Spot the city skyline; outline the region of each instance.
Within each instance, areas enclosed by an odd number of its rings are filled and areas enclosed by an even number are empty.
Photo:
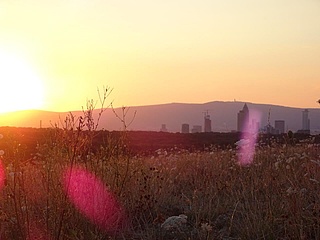
[[[261,133],[282,134],[287,133],[286,126],[286,121],[281,119],[275,119],[272,125],[270,121],[266,126],[260,126],[261,121],[254,118],[256,117],[260,118],[261,114],[256,115],[257,111],[253,111],[253,116],[250,116],[250,110],[245,102],[243,108],[238,111],[237,116],[237,132],[252,131],[256,133],[261,132]],[[181,124],[181,133],[198,133],[202,132],[206,133],[213,132],[214,124],[213,126],[209,114],[207,110],[204,114],[204,122],[203,126],[201,125],[195,125],[194,124],[190,132],[190,125],[185,122]],[[308,115],[309,109],[302,110],[302,120],[301,125],[302,125],[301,129],[297,130],[297,132],[304,133],[310,133],[310,120]],[[167,128],[166,129],[166,124],[161,124],[160,132],[169,132]],[[231,130],[232,132],[236,130]]]
[[[205,129],[204,126],[206,114],[210,114],[211,128],[212,132],[224,132],[237,131],[237,115],[242,108],[247,105],[250,112],[250,121],[246,123],[255,129],[259,129],[266,131],[265,127],[269,125],[274,129],[279,130],[283,129],[280,125],[276,126],[277,121],[285,121],[285,131],[293,130],[294,132],[302,129],[302,120],[301,115],[305,109],[272,105],[237,102],[223,102],[220,101],[203,104],[181,104],[177,103],[171,104],[153,105],[133,107],[129,109],[126,115],[126,119],[131,122],[129,126],[128,130],[156,131],[181,132],[183,123],[189,126],[189,132],[201,132]],[[60,124],[62,119],[64,119],[68,112],[25,111],[20,111],[6,114],[0,114],[0,126],[35,127],[52,127],[52,124]],[[123,129],[123,125],[115,115],[114,111],[121,115],[122,108],[107,108],[101,117],[99,127],[100,129],[115,130],[119,130]],[[320,132],[320,108],[308,109],[308,118],[310,121],[310,129],[312,133]],[[77,116],[82,115],[82,111],[74,111],[72,115]],[[98,118],[99,109],[94,111],[94,119]],[[209,111],[203,109],[211,109]]]
[[[150,105],[177,102],[184,103],[203,103],[213,101],[236,101],[262,103],[304,108],[318,107],[320,70],[320,1],[306,1],[292,0],[259,2],[251,0],[203,1],[137,1],[126,0],[120,3],[116,1],[84,0],[77,1],[69,0],[46,1],[34,0],[16,1],[2,0],[0,4],[0,62],[2,68],[0,72],[1,86],[0,102],[6,103],[0,106],[0,113],[22,109],[39,109],[51,111],[69,111],[78,110],[85,106],[88,98],[98,100],[97,87],[101,91],[107,86],[114,90],[108,99],[117,107]]]

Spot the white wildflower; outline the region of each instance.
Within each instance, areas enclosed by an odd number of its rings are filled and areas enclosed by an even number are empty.
[[[276,170],[279,170],[279,166],[280,162],[276,162],[274,165]]]
[[[7,170],[10,172],[14,171],[13,170],[13,164],[11,163],[10,162],[7,166]]]

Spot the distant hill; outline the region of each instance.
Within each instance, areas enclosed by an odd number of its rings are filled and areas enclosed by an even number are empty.
[[[180,132],[182,123],[188,123],[191,129],[193,125],[204,125],[204,112],[208,111],[212,121],[212,130],[215,132],[226,132],[236,130],[237,126],[237,114],[244,106],[245,102],[227,102],[216,101],[208,103],[196,104],[176,103],[156,105],[131,107],[126,116],[126,123],[130,123],[136,111],[135,117],[128,130],[155,131],[159,131],[162,124],[166,124],[168,131],[173,132]],[[68,113],[64,112],[53,112],[33,110],[21,111],[3,114],[0,114],[0,126],[33,127],[49,127],[55,125],[62,126],[64,120]],[[262,117],[260,126],[265,126],[268,122],[268,116],[270,110],[270,122],[273,126],[275,120],[285,120],[286,129],[296,131],[302,128],[302,112],[304,109],[265,104],[247,103],[249,111],[256,111],[260,112]],[[114,130],[122,130],[122,123],[115,115],[112,109],[106,109],[100,120],[99,129]],[[320,131],[320,108],[308,109],[311,128],[313,132]],[[74,111],[72,112],[76,117],[81,116],[82,111]],[[122,116],[121,108],[114,109],[118,115]],[[99,111],[98,109],[94,111],[94,118],[97,119]]]

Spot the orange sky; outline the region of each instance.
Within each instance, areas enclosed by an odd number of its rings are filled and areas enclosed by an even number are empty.
[[[319,106],[316,102],[320,97],[320,0],[270,0],[266,1],[248,0],[205,0],[201,1],[191,0],[159,1],[139,0],[110,1],[94,0],[26,0],[22,1],[0,0],[0,62],[12,55],[16,56],[29,68],[33,75],[28,75],[22,80],[16,76],[0,73],[1,90],[7,93],[0,101],[8,103],[19,100],[13,108],[18,108],[24,96],[16,93],[20,81],[28,82],[30,87],[22,86],[28,91],[44,91],[37,101],[42,104],[30,104],[30,108],[34,108],[57,111],[66,111],[80,109],[88,98],[98,99],[96,88],[108,85],[114,89],[110,97],[115,106],[145,105],[175,102],[200,103],[217,100],[228,101],[234,100],[309,108]],[[13,84],[8,86],[4,84],[8,77]],[[20,65],[13,66],[19,72]]]

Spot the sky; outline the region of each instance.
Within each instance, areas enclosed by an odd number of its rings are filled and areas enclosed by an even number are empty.
[[[154,1],[146,0],[54,0],[0,0],[0,101],[0,111],[9,111],[21,108],[34,108],[53,111],[70,111],[80,109],[85,106],[88,99],[98,100],[97,87],[102,91],[105,86],[113,89],[107,101],[113,101],[114,106],[136,106],[176,102],[185,103],[203,103],[213,101],[239,101],[307,108],[319,107],[317,101],[320,97],[320,0],[314,0],[169,0]]]

